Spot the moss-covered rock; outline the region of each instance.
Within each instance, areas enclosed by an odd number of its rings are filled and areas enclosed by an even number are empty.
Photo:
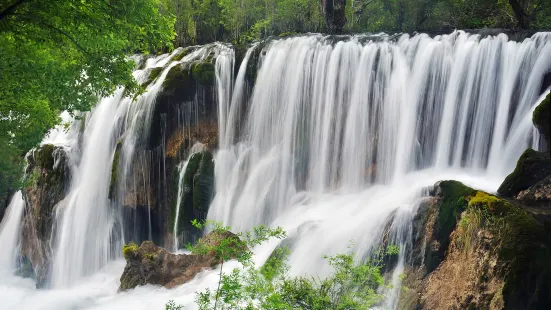
[[[209,62],[195,62],[192,67],[192,75],[195,80],[200,84],[209,86],[213,86],[215,81],[215,68],[213,64]]]
[[[177,52],[173,57],[172,55],[171,61],[179,61],[183,59],[184,57],[188,55],[195,50],[196,47],[185,47],[187,48],[182,48],[181,51]]]
[[[536,127],[547,143],[548,149],[551,144],[551,92],[543,102],[539,104],[536,108],[533,113],[533,122]]]
[[[139,247],[133,243],[123,246],[123,254],[127,263],[120,279],[120,291],[131,289],[146,284],[161,285],[168,288],[172,288],[192,280],[195,276],[203,270],[212,268],[220,262],[215,251],[205,251],[198,254],[182,255],[169,253],[165,249],[158,247],[151,241],[144,241]],[[235,244],[238,248],[235,253],[240,253],[240,249],[247,251],[242,241],[233,233],[228,231],[224,232],[214,232],[210,233],[198,242],[206,246],[201,249],[206,249],[224,242],[224,244]]]
[[[111,175],[109,189],[109,199],[113,199],[117,189],[120,170],[119,166],[121,151],[123,143],[123,139],[119,139],[121,140],[118,140],[115,148],[111,170]]]
[[[181,203],[178,220],[178,233],[190,232],[199,233],[190,223],[191,220],[196,219],[200,220],[205,219],[208,212],[208,209],[213,197],[214,187],[214,163],[212,153],[205,150],[194,154],[189,158],[183,178],[183,186]],[[175,219],[177,205],[174,205],[171,218]],[[173,225],[176,222],[172,221]]]
[[[506,197],[514,197],[520,192],[541,181],[551,174],[551,155],[547,152],[539,152],[532,149],[527,149],[521,156],[518,161],[514,171],[506,177],[506,178],[499,188],[498,193]]]
[[[43,285],[48,275],[48,268],[51,256],[50,240],[55,213],[53,208],[65,197],[70,181],[70,168],[66,151],[63,147],[46,144],[30,151],[26,157],[27,162],[26,175],[24,182],[23,195],[26,205],[26,211],[23,217],[21,251],[22,256],[32,267],[34,276],[38,287]]]
[[[467,198],[474,194],[474,190],[456,181],[442,181],[436,185],[437,190],[435,195],[440,199],[438,203],[436,221],[432,230],[431,242],[426,245],[425,256],[425,263],[427,267],[427,271],[430,272],[438,266],[444,257],[446,251],[450,242],[450,235],[455,228],[460,218],[468,203]]]
[[[151,69],[149,73],[148,78],[141,86],[145,89],[146,88],[159,77],[164,68],[160,67],[155,67]]]
[[[176,103],[180,103],[184,101],[190,101],[194,98],[196,90],[195,82],[191,74],[189,66],[185,64],[179,64],[172,67],[168,72],[163,83],[163,89],[159,95],[161,98],[165,97],[168,101],[173,101]]]
[[[551,308],[551,267],[548,263],[551,259],[551,243],[547,226],[537,220],[534,215],[515,203],[481,191],[477,191],[454,181],[444,181],[437,185],[437,202],[432,210],[438,210],[435,226],[436,231],[427,240],[427,253],[433,240],[443,239],[441,233],[449,231],[449,227],[454,226],[448,237],[448,246],[444,248],[441,262],[422,281],[422,289],[418,301],[408,300],[408,304],[418,303],[420,309],[545,309]],[[414,282],[417,288],[422,275],[422,269],[412,265],[409,278],[418,279]],[[436,260],[431,260],[423,262],[429,266]],[[444,242],[440,240],[440,248]]]

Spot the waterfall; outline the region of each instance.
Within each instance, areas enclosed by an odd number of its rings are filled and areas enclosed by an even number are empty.
[[[174,251],[178,251],[180,247],[178,228],[178,221],[180,214],[180,209],[183,202],[184,194],[186,190],[192,190],[185,188],[184,179],[187,167],[187,165],[193,154],[206,150],[206,146],[200,143],[196,143],[190,150],[189,154],[186,160],[182,161],[178,166],[178,190],[177,195],[176,208],[174,220],[174,227],[173,231],[174,239]]]
[[[145,69],[134,71],[134,77],[142,84],[148,77],[145,71],[152,68],[163,68],[158,78],[147,86],[147,92],[134,100],[125,96],[125,89],[118,89],[114,95],[101,100],[92,112],[88,114],[82,140],[82,149],[79,160],[79,165],[72,168],[71,188],[67,196],[57,208],[53,266],[51,274],[51,282],[54,287],[67,287],[96,272],[111,260],[121,256],[121,248],[128,236],[124,236],[124,220],[121,210],[125,195],[145,195],[141,192],[132,193],[128,186],[135,186],[136,182],[143,182],[143,189],[152,188],[148,173],[151,162],[151,151],[143,150],[147,142],[151,130],[156,98],[170,69],[178,64],[206,58],[214,47],[220,49],[221,45],[216,44],[198,48],[176,61],[171,61],[172,57],[183,51],[179,49],[170,54],[166,54],[147,60]],[[151,240],[151,203],[147,200],[148,216],[148,236]],[[114,197],[110,197],[110,186],[113,181],[112,173],[117,175],[117,183]],[[74,139],[72,143],[77,144],[79,139]],[[111,165],[118,161],[117,168]],[[161,151],[164,156],[164,142]]]
[[[0,271],[10,271],[15,268],[15,265],[17,253],[17,246],[20,238],[21,224],[21,220],[25,207],[25,203],[21,191],[17,191],[14,195],[9,205],[5,211],[2,222],[0,225],[0,246],[3,250],[0,254]]]
[[[290,236],[286,243],[291,249],[289,260],[291,274],[323,275],[331,271],[321,257],[351,250],[359,258],[368,256],[381,245],[389,221],[392,242],[400,247],[399,262],[393,274],[395,283],[411,248],[411,225],[425,187],[444,179],[456,179],[481,189],[494,191],[506,175],[511,172],[520,154],[533,144],[531,114],[539,98],[542,78],[551,68],[551,33],[539,33],[521,42],[509,41],[506,35],[482,37],[460,31],[432,38],[425,34],[398,37],[374,36],[329,37],[314,35],[272,40],[258,52],[256,45],[249,50],[246,59],[254,52],[261,54],[255,84],[250,97],[243,99],[247,86],[238,79],[246,73],[247,65],[242,65],[238,74],[231,106],[220,108],[229,115],[220,118],[221,148],[216,156],[216,196],[209,211],[209,219],[221,221],[237,230],[245,230],[259,224],[279,225],[285,228]],[[399,289],[390,289],[386,295],[385,306],[396,309]],[[352,248],[346,247],[349,241],[355,242]],[[245,115],[245,120],[234,116]]]
[[[289,237],[281,243],[272,242],[254,249],[256,260],[262,263],[280,243],[290,247],[290,275],[327,275],[331,270],[322,256],[352,251],[357,259],[368,258],[381,246],[383,239],[399,247],[398,263],[388,276],[394,287],[384,288],[383,308],[396,310],[400,289],[399,280],[411,252],[414,218],[425,201],[426,187],[445,179],[457,179],[482,190],[494,191],[528,146],[537,147],[539,138],[531,123],[532,110],[545,97],[540,93],[543,76],[551,70],[551,33],[538,33],[520,42],[511,41],[505,34],[487,37],[456,31],[451,34],[432,37],[426,34],[391,36],[382,35],[325,36],[316,34],[272,39],[253,44],[243,55],[218,42],[201,47],[180,48],[171,53],[147,58],[135,57],[141,65],[133,73],[138,83],[147,83],[146,92],[134,98],[125,97],[125,89],[118,89],[111,97],[99,98],[96,108],[74,121],[69,133],[57,128],[43,142],[62,146],[67,152],[71,175],[67,196],[56,205],[51,244],[50,290],[34,291],[34,284],[19,278],[0,279],[0,297],[9,308],[26,309],[122,308],[143,309],[162,308],[170,298],[191,307],[195,292],[217,284],[219,271],[205,272],[189,283],[171,290],[160,290],[147,286],[117,295],[118,282],[124,265],[120,249],[125,242],[155,239],[176,251],[181,242],[178,222],[185,190],[184,184],[186,164],[192,154],[205,148],[199,145],[180,153],[183,144],[172,150],[167,131],[169,105],[176,107],[179,142],[189,138],[190,126],[198,124],[206,89],[198,85],[194,97],[159,107],[158,102],[171,68],[198,60],[214,59],[215,77],[212,96],[217,103],[214,115],[218,123],[218,149],[215,153],[215,194],[207,217],[241,232],[259,224],[284,227]],[[25,204],[19,191],[13,198],[0,227],[0,244],[5,251],[0,256],[0,267],[13,270]],[[166,236],[156,236],[156,225],[168,218]],[[138,205],[144,213],[139,221],[129,216]],[[169,210],[175,211],[174,223],[158,209]],[[152,190],[165,190],[170,186],[176,190],[173,196]],[[149,81],[152,70],[159,70],[157,78]],[[236,267],[231,261],[225,268]]]

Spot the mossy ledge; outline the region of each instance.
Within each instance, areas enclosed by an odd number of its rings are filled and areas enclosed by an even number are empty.
[[[159,67],[155,67],[150,70],[148,78],[141,86],[143,89],[147,88],[150,84],[156,80],[163,70],[165,68]]]
[[[427,249],[425,252],[425,262],[428,272],[434,270],[443,259],[446,251],[450,242],[450,235],[455,228],[460,218],[468,203],[468,197],[472,196],[476,191],[466,186],[459,182],[453,181],[443,181],[437,184],[439,191],[436,195],[440,197],[435,225],[432,234],[432,243],[427,245]]]
[[[195,62],[192,67],[192,75],[195,80],[200,84],[208,86],[213,86],[215,81],[215,68],[213,64],[209,62]]]
[[[485,192],[472,189],[456,181],[443,181],[438,184],[438,212],[433,239],[438,241],[441,249],[446,242],[449,244],[437,253],[444,253],[442,262],[435,268],[436,259],[425,261],[428,271],[433,270],[428,276],[421,298],[422,309],[437,308],[447,303],[470,309],[551,309],[551,303],[551,240],[548,222],[537,221],[534,215],[521,205]],[[427,244],[427,253],[431,252],[432,244]],[[450,290],[454,292],[442,294],[442,290]]]
[[[497,193],[506,197],[515,197],[520,192],[539,182],[549,175],[551,175],[551,155],[547,152],[539,152],[529,148],[521,155],[513,172],[509,174],[500,186]]]

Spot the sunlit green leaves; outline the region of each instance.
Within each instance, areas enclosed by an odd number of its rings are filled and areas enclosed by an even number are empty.
[[[62,1],[14,1],[0,4],[0,135],[4,135],[1,142],[11,144],[21,154],[38,143],[49,129],[59,122],[58,116],[61,111],[87,111],[96,103],[98,96],[110,95],[119,85],[128,88],[130,96],[133,90],[137,90],[136,84],[131,75],[134,65],[127,57],[130,53],[166,50],[172,49],[174,16],[159,14],[160,0],[132,0],[110,1],[74,0]],[[0,158],[8,165],[16,159]],[[3,193],[6,188],[0,188]]]

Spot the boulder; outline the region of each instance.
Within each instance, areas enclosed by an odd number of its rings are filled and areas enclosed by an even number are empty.
[[[551,93],[547,95],[546,99],[537,106],[533,113],[533,123],[540,133],[545,141],[548,151],[551,145]]]
[[[515,198],[527,204],[533,205],[544,206],[551,206],[551,175],[541,181],[530,187],[526,190],[520,192]]]
[[[55,214],[54,207],[64,198],[69,186],[70,176],[70,170],[66,151],[63,147],[45,144],[29,152],[26,157],[27,164],[24,183],[23,194],[27,207],[23,220],[21,253],[24,261],[31,265],[39,287],[43,285],[48,273],[48,268],[51,255],[50,240]]]
[[[499,188],[498,193],[506,197],[515,197],[522,191],[526,190],[537,183],[543,180],[547,177],[551,175],[551,155],[547,152],[539,152],[532,149],[527,149],[520,157],[514,170],[511,174],[508,175]]]
[[[173,254],[157,246],[152,241],[144,241],[139,247],[133,243],[123,246],[123,254],[127,262],[126,266],[120,279],[120,285],[119,290],[123,291],[147,284],[160,285],[168,288],[172,288],[190,281],[199,273],[204,270],[212,268],[221,262],[220,258],[215,251],[200,251],[189,254]],[[211,232],[199,241],[197,249],[210,249],[214,246],[218,245],[225,240],[228,240],[237,247],[236,253],[248,250],[241,240],[234,234],[228,231],[222,232]]]
[[[422,205],[414,221],[413,241],[413,254],[406,264],[403,282],[409,289],[400,295],[399,309],[547,309],[551,307],[551,268],[547,263],[551,258],[551,245],[547,224],[523,206],[490,194],[470,188],[456,181],[443,181],[436,184],[431,193],[433,197],[426,200]]]

